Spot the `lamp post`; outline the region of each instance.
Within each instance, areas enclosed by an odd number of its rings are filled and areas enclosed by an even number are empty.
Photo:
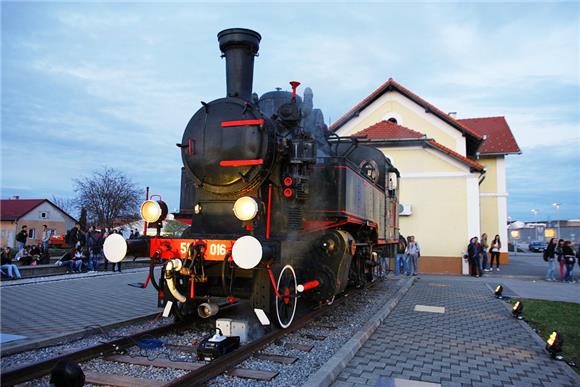
[[[537,222],[537,214],[541,211],[538,209],[533,209],[530,211],[534,214],[534,218],[535,238],[536,242],[538,239]]]
[[[558,202],[554,203],[553,202],[552,206],[555,207],[557,215],[557,234],[558,240],[560,237],[560,222],[559,211],[561,203],[556,203]]]

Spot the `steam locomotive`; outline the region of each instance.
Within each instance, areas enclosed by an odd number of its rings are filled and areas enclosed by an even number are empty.
[[[277,90],[258,96],[252,93],[254,58],[258,52],[261,35],[252,30],[235,28],[218,33],[219,46],[226,63],[227,96],[202,105],[189,121],[179,146],[183,161],[180,212],[174,215],[189,225],[180,238],[162,237],[159,232],[163,220],[167,214],[167,206],[162,200],[148,200],[140,207],[143,219],[158,230],[156,236],[126,241],[117,234],[108,237],[104,245],[105,257],[116,263],[127,255],[152,257],[148,280],[157,289],[159,305],[167,312],[182,316],[197,312],[202,317],[214,316],[222,306],[245,298],[262,324],[274,322],[284,329],[295,319],[298,302],[313,305],[329,303],[349,286],[361,286],[372,280],[378,255],[393,255],[398,239],[398,171],[377,148],[360,145],[357,138],[340,138],[327,130],[321,111],[313,108],[311,89],[306,88],[303,100],[297,93],[298,82],[291,82],[292,92]],[[161,265],[161,275],[157,280],[154,269]]]

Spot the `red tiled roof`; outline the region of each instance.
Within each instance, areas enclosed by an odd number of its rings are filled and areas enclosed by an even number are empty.
[[[462,132],[472,137],[477,140],[481,140],[482,136],[477,132],[463,124],[420,97],[390,78],[390,79],[378,88],[372,93],[355,106],[348,112],[341,117],[330,126],[330,131],[335,131],[355,116],[367,106],[387,91],[392,90],[397,90],[408,98],[420,105],[437,116],[441,119]]]
[[[32,210],[47,200],[45,199],[12,199],[8,200],[0,200],[0,220],[5,221],[12,221],[16,220],[25,215]]]
[[[481,172],[486,168],[483,165],[476,162],[446,147],[439,143],[434,140],[428,140],[427,144],[447,154],[461,162],[462,162]]]
[[[397,124],[387,121],[382,121],[356,133],[355,136],[365,136],[370,140],[400,140],[404,139],[413,140],[427,139],[425,135],[421,133]],[[446,154],[455,159],[475,169],[480,172],[484,170],[484,166],[446,147],[432,139],[425,140],[426,145]]]
[[[363,130],[356,133],[355,136],[365,136],[369,139],[395,139],[422,138],[426,136],[421,133],[389,121],[381,121]]]
[[[507,122],[503,116],[498,117],[487,117],[462,119],[458,120],[464,125],[469,127],[476,131],[482,135],[486,135],[487,137],[479,148],[478,150],[480,154],[510,154],[514,153],[519,154],[521,151],[517,143]]]

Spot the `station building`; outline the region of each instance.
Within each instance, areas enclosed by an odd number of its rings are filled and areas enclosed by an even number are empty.
[[[494,117],[463,119],[459,120],[444,112],[390,78],[377,89],[331,125],[330,129],[341,136],[361,136],[360,142],[375,145],[389,158],[401,173],[400,198],[400,233],[405,236],[414,235],[421,246],[420,271],[429,273],[466,274],[469,266],[462,258],[471,237],[487,233],[490,241],[497,233],[502,240],[501,263],[508,264],[507,201],[506,173],[505,156],[512,154],[521,154],[520,150],[504,117]]]
[[[76,220],[53,203],[47,199],[11,199],[0,201],[0,246],[8,246],[12,248],[16,246],[15,236],[20,231],[22,226],[26,224],[28,231],[28,235],[27,244],[29,245],[41,243],[43,225],[46,224],[48,229],[57,234],[65,234],[67,230],[73,228]]]

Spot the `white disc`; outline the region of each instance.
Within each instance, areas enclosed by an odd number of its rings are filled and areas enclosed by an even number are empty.
[[[261,260],[263,252],[261,244],[255,237],[247,235],[237,239],[232,248],[232,257],[237,266],[243,269],[251,269],[257,266]]]
[[[103,251],[106,259],[113,263],[119,262],[126,256],[127,250],[127,244],[125,240],[122,235],[118,234],[110,234],[105,240],[103,246]]]

